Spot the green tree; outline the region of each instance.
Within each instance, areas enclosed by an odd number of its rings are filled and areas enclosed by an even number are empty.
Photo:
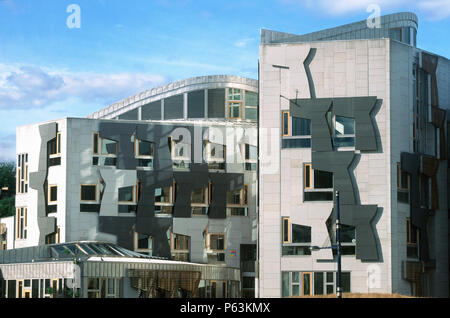
[[[16,180],[16,170],[14,162],[0,162],[0,188],[8,187],[8,191],[2,191],[0,199],[0,217],[6,217],[14,215],[15,207],[15,202]]]

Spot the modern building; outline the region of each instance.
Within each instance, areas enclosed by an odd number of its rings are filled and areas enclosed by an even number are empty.
[[[257,81],[233,76],[210,76],[189,79],[146,91],[93,114],[87,118],[68,118],[17,128],[17,184],[14,249],[51,244],[84,241],[99,241],[110,242],[129,250],[170,260],[207,264],[218,268],[217,273],[228,272],[222,268],[238,269],[240,286],[236,295],[247,297],[254,296],[257,225],[256,209],[257,177]],[[228,295],[228,278],[216,274],[216,281],[207,287],[216,291],[207,295]]]
[[[416,48],[418,20],[413,13],[399,13],[381,17],[379,26],[363,21],[305,35],[296,35],[266,30],[261,31],[259,91],[260,96],[259,133],[260,172],[259,177],[259,297],[274,297],[336,293],[336,249],[326,248],[311,251],[310,246],[329,247],[335,244],[335,226],[334,195],[339,192],[341,222],[342,260],[342,286],[344,292],[371,293],[397,293],[409,295],[449,297],[447,160],[448,146],[448,120],[446,114],[450,106],[450,63],[447,58]]]
[[[207,76],[188,79],[143,92],[98,111],[85,118],[67,118],[17,128],[17,188],[15,217],[4,221],[8,247],[16,251],[0,251],[4,295],[47,297],[48,293],[32,293],[34,280],[38,290],[54,281],[61,286],[60,279],[77,279],[70,271],[76,264],[74,251],[81,252],[79,288],[82,297],[133,296],[271,297],[334,294],[337,288],[336,241],[335,195],[339,195],[341,221],[342,285],[344,292],[369,293],[398,293],[408,295],[449,297],[448,228],[448,127],[447,111],[450,107],[450,63],[448,59],[417,48],[418,19],[414,13],[399,13],[381,17],[378,24],[365,21],[303,35],[261,30],[259,80],[230,76]],[[67,275],[38,276],[38,268],[13,275],[11,267],[36,266],[36,261],[47,264],[53,263],[67,264]],[[189,289],[180,280],[173,271],[186,272]],[[118,279],[112,286],[117,293],[106,293],[110,286],[108,279]],[[154,283],[160,275],[168,275],[159,286]],[[112,263],[105,267],[98,259]],[[25,283],[32,292],[25,295]]]

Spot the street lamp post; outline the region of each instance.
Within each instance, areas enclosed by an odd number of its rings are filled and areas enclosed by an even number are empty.
[[[338,298],[342,298],[341,278],[341,252],[340,229],[340,212],[339,197],[339,193],[337,190],[335,193],[335,200],[336,222],[336,244],[329,247],[325,247],[311,246],[310,249],[313,250],[328,249],[326,248],[336,249],[337,251],[337,296]]]

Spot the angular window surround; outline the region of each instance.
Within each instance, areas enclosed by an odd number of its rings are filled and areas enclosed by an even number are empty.
[[[227,207],[243,207],[248,205],[248,185],[244,184],[242,188],[229,191],[227,191]]]
[[[307,255],[311,255],[310,247],[311,245],[311,227],[291,223],[290,218],[288,217],[282,217],[282,256]]]
[[[191,144],[176,141],[171,137],[170,136],[171,152],[171,156],[173,163],[173,168],[189,168],[191,159]]]
[[[355,144],[355,119],[348,117],[332,115],[330,111],[327,115],[328,123],[332,130],[332,134],[333,146],[336,148],[347,147],[354,148]]]
[[[57,157],[61,155],[61,133],[62,132],[58,131],[55,138],[50,141],[49,144],[48,151],[50,159],[51,158]]]
[[[56,232],[46,235],[45,240],[45,244],[55,244],[60,243],[60,228],[58,225]]]

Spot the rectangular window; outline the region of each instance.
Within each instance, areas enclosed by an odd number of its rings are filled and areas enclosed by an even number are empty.
[[[419,256],[419,250],[418,246],[419,238],[419,229],[415,226],[412,223],[410,218],[406,218],[406,226],[407,248],[407,257],[417,259]]]
[[[304,185],[305,189],[311,189],[312,187],[311,176],[312,176],[311,172],[312,168],[311,170],[312,165],[310,164],[305,164],[304,167]]]
[[[173,164],[173,168],[189,168],[189,166],[191,155],[190,153],[191,149],[191,145],[180,141],[176,141],[172,138],[170,138],[171,140],[171,153]]]
[[[135,203],[135,189],[136,188],[133,186],[128,187],[118,188],[118,200],[119,202],[130,203]]]
[[[117,155],[118,148],[117,145],[117,141],[112,140],[104,138],[101,138],[102,143],[102,147],[101,154],[104,155]]]
[[[93,165],[108,166],[116,166],[117,162],[118,142],[116,141],[100,137],[98,132],[93,132]]]
[[[134,245],[134,251],[147,254],[147,255],[152,256],[153,242],[153,237],[151,236],[138,233],[133,230],[134,242],[133,247]]]
[[[228,100],[231,101],[240,101],[242,100],[241,89],[229,88],[228,91]]]
[[[207,141],[206,144],[207,159],[208,163],[219,162],[225,162],[226,156],[226,146],[224,145]]]
[[[20,154],[18,155],[17,164],[17,177],[16,175],[17,185],[16,190],[17,194],[21,194],[29,192],[28,191],[28,154]]]
[[[399,202],[401,202],[409,204],[409,189],[410,181],[409,174],[401,169],[401,164],[397,162],[397,198]]]
[[[333,201],[333,174],[330,172],[318,170],[313,170],[312,165],[308,163],[309,164],[304,164],[304,182],[303,201]]]
[[[241,116],[242,110],[242,103],[240,102],[230,102],[228,103],[229,109],[229,118],[234,119],[238,119],[242,118],[242,114]]]
[[[314,295],[323,295],[324,293],[324,273],[322,272],[315,272],[314,275]]]
[[[226,196],[227,202],[227,206],[243,206],[247,205],[248,199],[248,186],[243,184],[242,188],[229,191],[228,190]]]
[[[258,98],[258,94],[253,92],[247,91],[245,91],[245,119],[250,120],[257,120],[257,116]]]
[[[207,195],[208,189],[206,188],[202,188],[200,189],[196,189],[192,191],[191,196],[191,205],[194,206],[205,206],[209,203],[207,201],[208,197],[208,193]]]
[[[136,157],[151,158],[154,156],[154,143],[152,142],[143,140],[135,139],[135,151]]]
[[[16,209],[16,238],[19,239],[26,239],[27,237],[27,207],[20,207]]]
[[[80,200],[83,201],[97,201],[97,185],[81,185],[80,188]]]
[[[282,124],[283,130],[283,136],[288,136],[290,135],[289,130],[289,113],[288,111],[284,111],[282,117],[283,115],[283,120]]]
[[[223,234],[209,234],[209,247],[211,250],[218,251],[224,251],[225,247],[225,235]]]
[[[99,154],[99,135],[98,133],[94,133],[93,136],[93,154]]]
[[[48,202],[49,204],[58,202],[57,201],[57,185],[49,185],[48,194]]]
[[[290,226],[290,219],[287,217],[286,217],[282,219],[282,223],[283,229],[282,227],[283,239],[283,243],[290,243],[290,230],[289,232]]]
[[[354,147],[355,143],[355,119],[341,116],[335,116],[334,120],[333,139],[333,143],[334,147]]]

